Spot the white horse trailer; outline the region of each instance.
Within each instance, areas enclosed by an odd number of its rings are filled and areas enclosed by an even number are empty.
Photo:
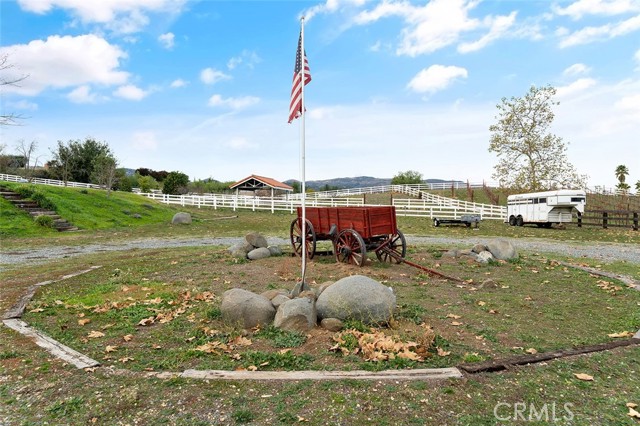
[[[570,223],[572,220],[574,209],[579,217],[584,213],[586,202],[586,193],[582,190],[557,190],[551,191],[510,195],[507,199],[507,216],[505,222],[507,222],[512,226],[522,226],[525,224],[535,224],[540,227],[549,227],[554,223]]]

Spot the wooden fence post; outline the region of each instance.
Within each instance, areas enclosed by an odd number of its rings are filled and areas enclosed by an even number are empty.
[[[608,228],[608,214],[605,210],[605,212],[603,212],[603,228],[606,229]]]
[[[639,226],[639,217],[638,212],[634,212],[633,215],[633,230],[638,231]]]
[[[582,216],[583,215],[579,214],[577,216],[577,225],[580,229],[582,226]]]

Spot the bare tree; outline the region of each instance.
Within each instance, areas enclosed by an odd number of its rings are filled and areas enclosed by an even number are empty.
[[[15,66],[8,61],[9,56],[6,54],[0,57],[0,87],[5,86],[18,86],[20,82],[27,78],[29,75],[16,76],[8,75],[8,71]],[[0,126],[15,125],[19,124],[18,121],[24,118],[22,115],[0,111]]]
[[[102,153],[93,160],[93,180],[98,184],[105,187],[107,191],[107,197],[110,197],[111,188],[114,182],[118,161],[110,154],[106,153]]]
[[[23,158],[25,175],[23,176],[28,179],[30,178],[34,168],[37,167],[39,157],[33,158],[37,149],[38,143],[34,140],[27,144],[24,139],[20,139],[15,146],[17,155]]]

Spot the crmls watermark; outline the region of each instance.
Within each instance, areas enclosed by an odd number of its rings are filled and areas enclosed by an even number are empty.
[[[569,421],[574,420],[574,414],[572,410],[573,403],[565,403],[561,405],[555,402],[539,404],[520,402],[511,403],[503,402],[499,402],[494,407],[493,413],[496,419],[500,421],[539,421],[548,422]]]

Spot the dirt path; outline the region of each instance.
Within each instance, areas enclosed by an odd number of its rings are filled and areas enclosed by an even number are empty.
[[[240,237],[226,237],[222,238],[156,239],[133,240],[121,243],[115,243],[93,244],[81,246],[61,246],[32,249],[27,249],[0,251],[0,270],[4,270],[13,265],[22,264],[40,264],[57,259],[109,251],[122,251],[134,249],[152,249],[176,247],[201,246],[229,246],[243,239]],[[544,240],[522,239],[508,239],[520,250],[548,253],[555,253],[577,258],[583,257],[605,261],[617,260],[640,264],[640,246],[633,244],[606,243],[574,244]],[[492,238],[486,237],[452,238],[444,237],[407,236],[407,243],[411,245],[429,245],[466,246],[470,248],[473,244],[486,242]],[[268,242],[273,245],[289,246],[289,240],[279,237],[267,237]]]

